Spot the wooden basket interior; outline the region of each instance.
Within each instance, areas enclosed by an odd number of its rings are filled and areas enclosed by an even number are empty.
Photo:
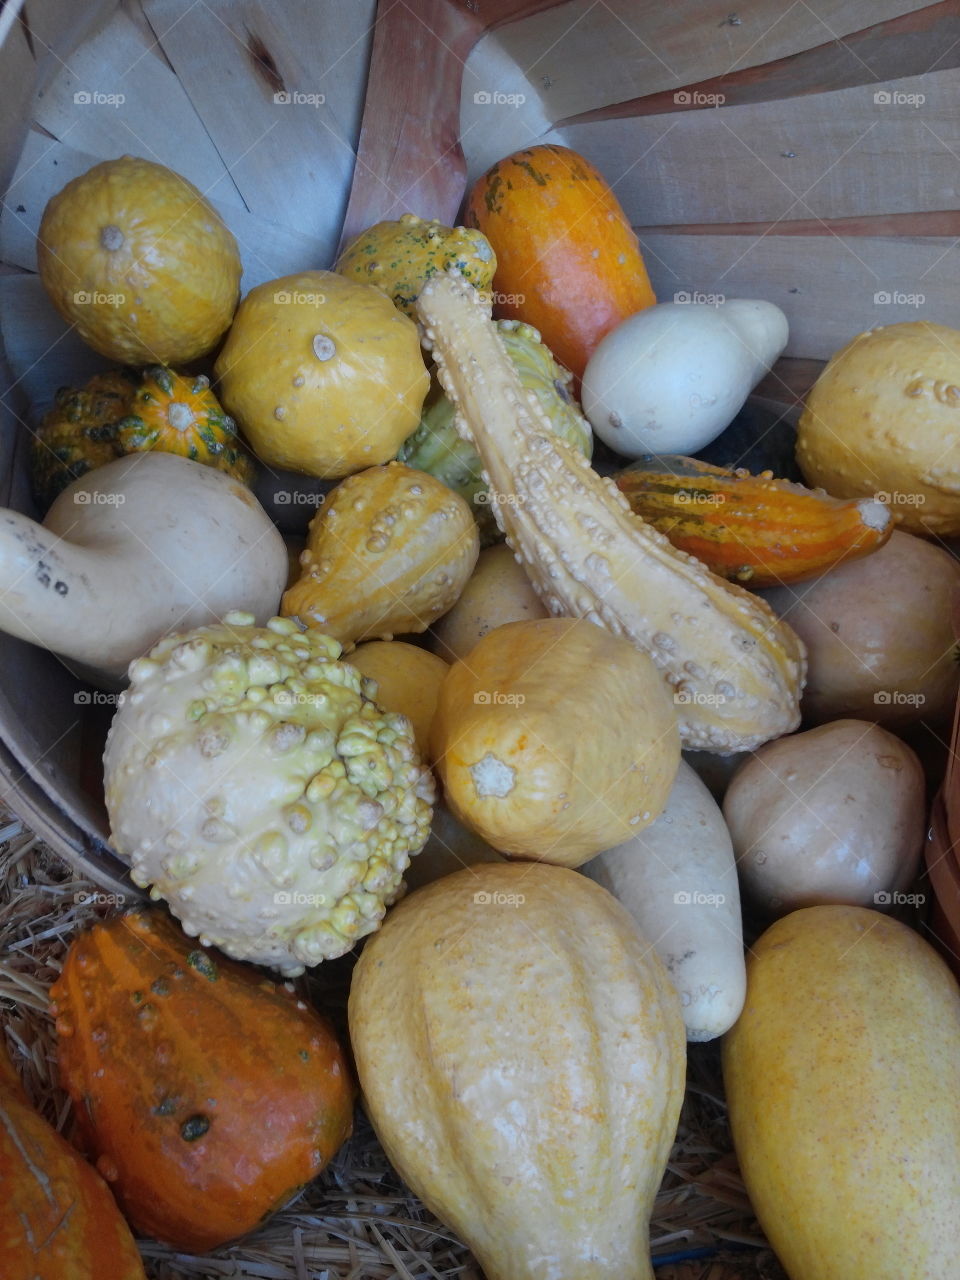
[[[792,324],[789,351],[759,391],[776,412],[788,412],[831,352],[864,327],[917,318],[960,324],[960,268],[954,248],[958,227],[960,13],[952,0],[932,5],[904,0],[821,0],[816,8],[757,0],[737,13],[729,0],[565,0],[352,0],[122,0],[9,0],[0,17],[0,73],[5,102],[0,128],[0,164],[5,192],[0,220],[0,338],[3,350],[0,443],[0,495],[5,505],[31,511],[23,446],[57,387],[75,382],[106,364],[69,332],[48,303],[36,275],[35,233],[47,198],[96,161],[128,153],[165,163],[194,181],[219,209],[242,245],[245,290],[281,273],[332,264],[339,244],[373,221],[406,211],[455,221],[467,183],[503,154],[535,142],[556,141],[583,151],[604,172],[637,227],[658,297],[765,297],[782,307]],[[99,784],[99,746],[110,708],[77,701],[86,690],[59,662],[37,648],[0,635],[0,777],[17,809],[57,848],[105,884],[123,874],[109,851]],[[289,530],[292,508],[277,508],[268,489],[257,492]]]

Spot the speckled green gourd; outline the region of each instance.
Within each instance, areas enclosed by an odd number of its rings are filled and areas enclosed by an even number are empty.
[[[336,265],[337,272],[360,283],[375,285],[390,297],[400,310],[415,319],[414,304],[424,281],[453,266],[478,289],[489,290],[498,263],[491,245],[481,231],[460,227],[450,228],[435,220],[425,220],[407,212],[398,220],[380,222],[362,232],[345,250]]]
[[[111,370],[94,376],[80,389],[64,387],[57,391],[54,405],[33,432],[30,455],[30,469],[34,495],[41,510],[45,512],[62,490],[75,479],[121,456],[122,452],[117,442],[117,424],[129,411],[130,402],[136,387],[136,376],[128,370]]]
[[[455,423],[455,407],[436,382],[425,405],[420,427],[404,442],[398,457],[412,467],[429,472],[458,493],[470,504],[478,524],[482,547],[500,540],[501,535],[492,511],[481,459],[472,445],[458,433]],[[534,393],[554,431],[589,460],[592,455],[593,433],[572,392],[572,374],[556,362],[537,329],[530,325],[514,320],[499,320],[496,327],[524,388]]]
[[[372,701],[377,687],[340,659],[341,644],[319,631],[302,632],[294,620],[277,618],[256,629],[251,615],[236,613],[217,624],[164,638],[146,656],[130,664],[130,689],[121,697],[105,750],[105,792],[114,849],[130,862],[133,881],[166,901],[187,932],[235,957],[279,969],[286,977],[351,949],[357,939],[375,930],[400,888],[403,871],[428,838],[435,789],[432,776],[417,757],[412,728],[406,717],[385,713]]]

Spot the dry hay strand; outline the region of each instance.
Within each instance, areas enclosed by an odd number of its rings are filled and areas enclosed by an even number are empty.
[[[457,1237],[427,1211],[393,1171],[362,1112],[358,1108],[354,1134],[321,1176],[264,1226],[240,1242],[203,1256],[187,1256],[149,1239],[138,1241],[150,1280],[483,1280],[479,1267]],[[60,973],[66,950],[77,931],[123,907],[80,876],[0,809],[0,1012],[8,1045],[33,1103],[61,1132],[71,1133],[71,1104],[58,1083],[55,1033],[47,1005],[47,992]],[[656,1268],[657,1280],[785,1280],[755,1221],[732,1152],[716,1045],[692,1045],[689,1053],[688,1086],[677,1136],[650,1227],[653,1258],[673,1256],[677,1261]],[[319,966],[303,984],[309,996],[343,1032],[352,958]],[[677,1257],[703,1250],[712,1256]]]

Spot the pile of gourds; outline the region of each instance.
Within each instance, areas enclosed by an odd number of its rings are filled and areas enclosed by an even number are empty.
[[[124,685],[103,756],[112,846],[161,907],[114,917],[75,938],[51,999],[84,1162],[30,1110],[13,1072],[0,1057],[1,1157],[16,1208],[3,1245],[17,1275],[99,1276],[143,1274],[125,1221],[181,1250],[207,1251],[250,1231],[318,1174],[350,1133],[357,1085],[330,1024],[283,981],[366,940],[351,979],[348,1034],[365,1107],[396,1170],[474,1250],[489,1280],[643,1280],[651,1275],[647,1223],[678,1125],[688,1042],[719,1037],[736,1152],[757,1214],[792,1280],[958,1276],[951,1231],[960,1217],[960,993],[946,966],[917,932],[884,912],[912,888],[925,828],[924,769],[897,730],[949,716],[958,690],[949,608],[960,566],[927,536],[960,534],[960,497],[942,437],[960,385],[960,333],[922,324],[865,333],[828,364],[801,418],[797,458],[815,488],[697,460],[787,344],[786,318],[770,303],[656,304],[632,229],[601,175],[573,151],[542,145],[503,160],[476,183],[458,229],[409,215],[367,229],[334,265],[259,285],[240,300],[238,246],[204,197],[176,173],[129,156],[97,166],[53,198],[40,225],[39,272],[53,302],[95,350],[121,365],[61,394],[32,436],[33,477],[44,523],[7,511],[0,522],[0,627],[49,648],[95,683]],[[291,578],[283,539],[248,488],[257,465],[331,481]],[[632,465],[606,477],[591,466],[593,431]],[[717,798],[698,775],[747,753]],[[743,957],[741,892],[765,931]]]

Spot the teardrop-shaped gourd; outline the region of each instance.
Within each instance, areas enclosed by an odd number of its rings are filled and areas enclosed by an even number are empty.
[[[575,867],[651,825],[665,805],[678,768],[680,751],[675,709],[652,661],[628,642],[584,620],[551,618],[506,624],[489,633],[447,673],[441,688],[431,736],[432,751],[451,811],[492,846],[509,855]]]
[[[596,433],[608,446],[624,456],[636,458],[646,454],[694,454],[706,446],[732,422],[756,384],[782,352],[788,340],[788,321],[778,306],[763,300],[731,299],[712,305],[683,302],[663,303],[628,317],[606,336],[593,353],[583,377],[583,407]]]
[[[329,1023],[287,987],[196,943],[160,909],[119,915],[78,935],[70,946],[61,976],[50,991],[58,1028],[60,1071],[75,1107],[79,1131],[134,1227],[180,1249],[203,1252],[249,1231],[317,1175],[351,1133],[355,1090],[347,1060]]]
[[[945,964],[922,937],[902,923],[862,907],[830,905],[801,909],[775,923],[749,950],[745,1009],[724,1042],[723,1071],[732,1132],[742,1174],[759,1221],[792,1280],[955,1280],[960,1274],[957,1245],[960,1216],[960,991]]]
[[[4,1280],[144,1280],[144,1270],[135,1242],[107,1186],[95,1169],[30,1105],[0,1035],[0,1186],[3,1190],[3,1207],[0,1211],[0,1258]]]
[[[748,750],[797,727],[805,666],[803,646],[756,596],[711,574],[698,560],[673,548],[664,536],[631,514],[626,498],[550,428],[541,405],[524,389],[480,294],[453,274],[428,280],[417,301],[426,344],[432,348],[440,382],[457,407],[456,429],[475,446],[483,462],[496,519],[549,612],[585,618],[625,638],[651,656],[674,693],[684,745],[717,751]]]
[[[647,1225],[677,1125],[684,1084],[685,1040],[679,1000],[657,955],[613,896],[569,869],[542,865],[480,864],[435,882],[404,899],[365,948],[353,976],[349,1005],[350,1034],[368,1112],[391,1163],[431,1210],[468,1242],[489,1280],[652,1280]]]
[[[468,504],[436,478],[395,461],[351,476],[335,488],[310,524],[306,548],[300,557],[304,575],[284,593],[281,612],[338,639],[345,647],[361,640],[422,632],[454,604],[475,567],[480,545],[475,523]]]

